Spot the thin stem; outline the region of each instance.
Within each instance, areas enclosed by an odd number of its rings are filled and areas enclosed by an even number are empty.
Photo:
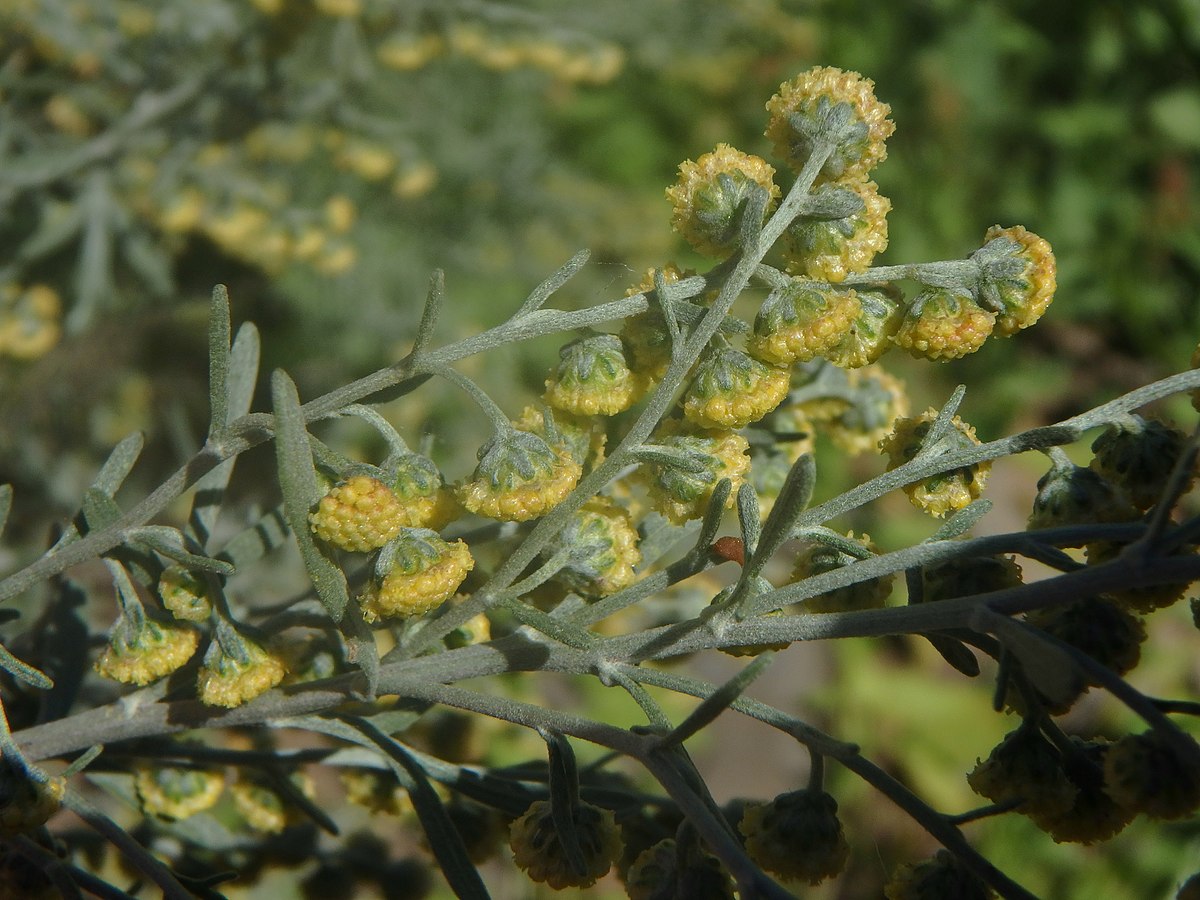
[[[513,427],[508,417],[504,412],[478,384],[449,365],[433,364],[428,367],[429,373],[443,378],[462,390],[473,400],[488,417],[495,431],[501,434],[511,432]]]
[[[167,867],[143,847],[121,827],[73,791],[68,791],[63,799],[63,806],[68,808],[113,844],[137,870],[144,873],[162,890],[164,900],[194,900],[192,893],[183,887]]]
[[[0,602],[10,599],[56,574],[101,555],[123,542],[127,529],[148,522],[163,513],[171,504],[216,466],[273,438],[275,417],[264,413],[251,413],[237,419],[205,445],[152,492],[113,523],[40,558],[0,581]],[[423,355],[422,360],[430,364],[446,364],[504,344],[629,317],[647,309],[646,297],[637,295],[577,311],[539,310],[516,323],[509,322]],[[332,391],[301,406],[306,423],[317,421],[351,404],[400,386],[411,392],[430,376],[427,364],[418,365],[411,356],[399,362]]]

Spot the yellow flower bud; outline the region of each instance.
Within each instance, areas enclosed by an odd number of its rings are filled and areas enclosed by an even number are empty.
[[[815,146],[829,143],[835,148],[823,165],[820,174],[824,179],[844,181],[865,180],[867,173],[887,156],[885,142],[895,129],[889,118],[890,106],[877,100],[874,94],[874,82],[858,74],[831,67],[816,67],[781,85],[778,93],[769,100],[766,106],[769,118],[765,134],[771,140],[775,153],[797,172],[803,169]]]
[[[715,150],[700,157],[694,162],[686,161],[680,165],[678,181],[665,192],[673,207],[672,226],[701,254],[722,258],[737,248],[741,218],[751,192],[765,192],[768,210],[779,195],[779,188],[773,182],[774,169],[760,158],[743,153],[726,144],[718,144]]]
[[[224,649],[219,641],[214,640],[206,654],[205,661],[198,674],[198,694],[200,701],[206,705],[233,708],[243,705],[279,684],[287,672],[282,658],[242,635],[240,642],[245,658],[238,658]]]
[[[323,497],[309,517],[310,527],[318,538],[344,550],[364,552],[381,547],[398,534],[408,519],[403,505],[395,493],[378,479],[365,475],[357,475],[341,481]]]
[[[103,677],[127,684],[146,685],[174,672],[190,660],[198,647],[200,633],[188,625],[177,625],[158,621],[147,615],[137,625],[127,624],[125,619],[120,620],[110,636],[109,642],[93,667]]]
[[[474,566],[474,561],[466,544],[461,539],[448,544],[434,532],[426,529],[404,529],[396,540],[390,569],[378,584],[372,584],[362,599],[362,614],[369,623],[388,617],[409,617],[422,615],[434,609],[451,597]]]
[[[197,767],[143,765],[135,772],[134,785],[143,814],[171,821],[181,820],[214,807],[225,787],[224,775],[219,770]]]

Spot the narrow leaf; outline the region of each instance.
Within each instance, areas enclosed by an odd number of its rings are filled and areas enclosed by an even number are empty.
[[[0,484],[0,533],[2,533],[8,517],[11,507],[13,492],[11,484]]]
[[[235,568],[243,568],[258,560],[285,542],[289,532],[282,505],[271,509],[252,525],[232,537],[217,554],[218,558],[226,560]]]
[[[300,809],[321,828],[328,833],[336,836],[340,831],[336,823],[327,812],[301,791],[285,774],[271,770],[269,774],[271,787],[286,804],[290,804]]]
[[[654,298],[663,316],[665,326],[669,336],[673,359],[678,352],[678,346],[680,342],[680,328],[674,305],[667,298],[665,272],[661,269],[655,269],[653,275],[655,288],[654,293]]]
[[[60,775],[64,778],[70,778],[86,769],[103,751],[103,745],[93,745],[73,761]]]
[[[743,202],[740,211],[740,219],[738,223],[739,237],[739,245],[748,253],[753,253],[757,247],[764,222],[763,222],[767,206],[770,200],[770,196],[767,191],[756,185]],[[719,180],[731,178],[726,173],[718,176]]]
[[[73,706],[88,669],[86,654],[80,653],[79,648],[86,646],[88,639],[88,627],[81,614],[88,598],[79,585],[67,578],[61,577],[51,581],[54,591],[49,608],[42,617],[42,626],[39,636],[43,652],[41,662],[47,673],[54,680],[54,687],[41,697],[37,715],[38,724],[57,720],[67,715]]]
[[[791,530],[795,522],[807,507],[811,499],[815,484],[815,462],[812,454],[804,454],[792,466],[762,527],[758,544],[746,565],[746,578],[758,575],[784,542],[789,539]]]
[[[949,665],[968,677],[977,677],[980,672],[979,664],[973,652],[962,642],[945,635],[935,634],[922,634],[926,638]]]
[[[656,513],[651,513],[644,518],[639,528],[642,534],[639,544],[642,560],[638,571],[647,571],[677,545],[697,534],[701,529],[701,523],[693,520],[682,526],[673,525],[668,519]],[[711,538],[704,546],[712,543]]]
[[[702,519],[696,545],[700,552],[707,554],[710,546],[714,541],[720,528],[726,504],[732,489],[732,481],[728,478],[722,478],[714,488]]]
[[[261,343],[257,327],[252,323],[246,322],[239,327],[231,349],[227,379],[228,417],[229,422],[247,414],[250,410],[258,377],[261,355]]]
[[[760,509],[757,496],[752,486],[748,483],[744,483],[740,486],[737,496],[737,507],[741,531],[746,552],[752,554],[757,547],[761,536],[761,528]]]
[[[144,446],[144,437],[141,432],[134,432],[118,443],[111,452],[92,483],[92,487],[111,496],[115,494],[135,464]]]
[[[284,515],[297,543],[304,565],[315,588],[331,617],[336,621],[341,620],[349,600],[346,580],[342,570],[323,554],[316,545],[308,526],[308,509],[319,500],[320,491],[311,453],[304,419],[295,386],[285,372],[277,369],[272,377],[272,398],[276,421],[276,449],[278,476],[284,502]]]
[[[122,512],[120,508],[108,493],[93,487],[88,489],[84,495],[81,507],[81,519],[85,531],[90,532],[102,530],[116,522],[121,518]]]
[[[990,511],[993,505],[992,501],[982,498],[973,501],[967,506],[957,511],[947,519],[945,523],[926,539],[926,542],[953,539],[967,532]]]
[[[127,532],[127,540],[141,543],[158,553],[193,570],[211,571],[227,577],[234,573],[234,567],[227,561],[191,552],[186,548],[183,536],[179,530],[170,526],[152,525],[134,527]]]
[[[250,323],[245,323],[239,329],[229,355],[226,383],[226,424],[248,413],[251,406],[258,375],[260,347],[257,329]],[[213,529],[225,497],[225,492],[236,460],[230,459],[219,464],[199,479],[195,486],[192,509],[188,521],[188,531],[200,547],[207,547]]]
[[[445,284],[444,270],[437,269],[431,275],[429,288],[411,353],[415,357],[420,355],[429,344],[438,321],[444,296]]]
[[[461,837],[421,767],[403,747],[364,719],[354,717],[346,719],[393,761],[393,770],[408,793],[433,853],[455,895],[466,900],[488,900],[489,895],[464,845]]]
[[[209,396],[210,416],[209,435],[215,434],[228,423],[228,399],[227,382],[230,366],[231,342],[231,313],[228,292],[225,285],[219,284],[212,290],[209,319]]]
[[[1084,683],[1084,678],[1070,652],[1049,636],[1029,625],[980,606],[973,613],[972,628],[995,635],[1033,685],[1053,703],[1066,702],[1077,696]]]
[[[548,746],[548,782],[551,814],[559,842],[570,866],[579,876],[587,873],[587,864],[582,847],[576,821],[576,813],[579,802],[579,777],[574,752],[566,738],[560,732],[550,729],[538,729]]]
[[[708,725],[737,700],[746,689],[765,669],[774,655],[773,651],[765,651],[739,672],[716,689],[707,697],[674,729],[662,738],[660,747],[678,746]]]
[[[566,264],[535,288],[519,309],[513,318],[518,319],[525,315],[541,308],[548,299],[554,293],[583,268],[590,257],[590,250],[580,250]]]
[[[0,643],[0,668],[6,671],[15,678],[40,690],[48,690],[54,687],[54,683],[49,677],[39,670],[25,663],[13,655],[4,645]]]
[[[927,432],[926,438],[916,458],[920,458],[931,452],[936,448],[952,426],[952,420],[965,395],[966,386],[959,384],[941,410]]]

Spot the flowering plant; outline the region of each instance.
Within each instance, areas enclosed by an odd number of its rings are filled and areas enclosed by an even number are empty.
[[[1124,678],[1140,662],[1146,613],[1177,604],[1200,571],[1186,498],[1196,470],[1196,440],[1136,412],[1173,394],[1200,389],[1200,372],[1181,372],[1063,421],[985,442],[965,420],[966,390],[911,418],[902,384],[879,363],[896,348],[934,362],[964,355],[1035,325],[1055,295],[1055,262],[1049,243],[1020,226],[990,229],[968,259],[872,267],[887,242],[887,203],[869,176],[887,154],[891,112],[860,74],[818,67],[784,84],[767,105],[767,129],[780,169],[725,144],[683,166],[668,194],[675,228],[715,265],[697,275],[664,264],[624,296],[574,311],[546,305],[588,261],[582,252],[532,291],[505,323],[445,345],[435,340],[447,286],[434,274],[412,349],[399,361],[304,403],[287,371],[270,375],[270,412],[252,412],[260,349],[253,325],[234,328],[227,290],[213,291],[209,324],[209,430],[202,446],[162,485],[131,505],[115,498],[142,449],[138,435],[120,442],[49,551],[0,580],[0,602],[33,593],[39,613],[9,631],[0,652],[13,728],[2,733],[4,868],[44,885],[117,891],[67,847],[63,863],[44,823],[60,805],[74,811],[168,897],[218,896],[225,868],[254,874],[282,852],[263,832],[307,834],[311,892],[344,873],[385,884],[404,878],[383,852],[315,844],[316,829],[338,830],[306,779],[310,769],[342,770],[348,797],[398,815],[410,808],[449,887],[461,897],[488,896],[477,865],[508,841],[517,867],[549,887],[590,886],[614,868],[633,897],[790,897],[778,879],[816,884],[841,872],[853,843],[824,774],[832,763],[884,795],[945,849],[930,860],[897,868],[887,897],[1033,896],[968,842],[962,826],[993,814],[1027,816],[1054,841],[1105,841],[1138,815],[1176,820],[1200,809],[1200,745],[1177,723],[1196,703],[1147,696]],[[936,808],[853,742],[746,694],[781,649],[800,641],[919,635],[964,677],[994,679],[994,704],[1021,722],[968,777],[987,805],[957,813]],[[810,763],[806,786],[738,808],[717,806],[686,745],[728,709],[789,735]],[[381,408],[437,379],[460,389],[490,423],[474,469],[448,485],[431,451],[414,452]],[[513,418],[457,363],[511,343],[555,333],[568,337],[541,404]],[[968,537],[992,507],[984,491],[992,461],[1031,450],[1051,458],[1026,531]],[[924,541],[890,550],[829,524],[898,490],[939,523]],[[570,674],[632,698],[642,718],[630,726],[504,691],[507,683]],[[445,713],[525,727],[546,743],[543,759],[488,766],[436,724]],[[1058,719],[1091,686],[1111,693],[1145,724],[1112,743],[1069,734]],[[814,433],[848,452],[881,450],[888,470],[816,505]],[[100,558],[120,609],[90,674],[79,665],[89,629],[77,611],[97,594],[73,573]],[[272,444],[279,505],[252,515],[232,501],[232,469],[245,452]],[[165,832],[188,849],[166,864],[98,806],[86,784],[139,801],[150,842]],[[306,587],[251,601],[249,573],[292,549],[305,569]],[[665,664],[714,648],[754,659],[719,685]],[[379,459],[363,463],[327,441],[330,423],[351,416],[378,433]],[[729,577],[696,610],[668,600],[712,568]],[[210,815],[224,784],[213,767],[237,770],[236,817]],[[1076,466],[1061,449],[1097,429],[1092,465]],[[1025,584],[1019,560],[1049,565],[1054,575]],[[573,741],[598,745],[609,753],[580,767]],[[228,734],[218,745],[176,739],[203,730]],[[51,651],[66,634],[76,635],[72,661]],[[300,749],[282,748],[278,729],[301,733]],[[735,312],[765,289],[751,323]],[[665,622],[639,616],[666,597]],[[168,524],[182,499],[191,500],[185,521]],[[726,509],[736,509],[737,534],[724,534]],[[674,712],[678,696],[700,700],[684,715]],[[14,492],[0,489],[0,525]]]

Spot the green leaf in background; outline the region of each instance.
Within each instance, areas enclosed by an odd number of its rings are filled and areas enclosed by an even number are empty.
[[[1151,122],[1168,140],[1178,145],[1181,149],[1194,151],[1200,149],[1200,90],[1195,85],[1176,88],[1158,95],[1151,100],[1148,108]]]

